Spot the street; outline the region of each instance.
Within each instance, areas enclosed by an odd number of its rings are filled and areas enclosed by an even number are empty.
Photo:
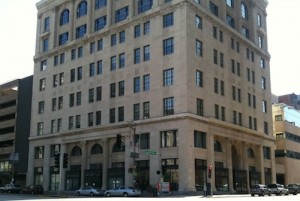
[[[285,200],[289,199],[289,201],[299,201],[300,199],[300,194],[295,196],[296,195],[290,195],[286,196],[284,195],[280,196],[276,196],[274,195],[270,196],[258,197],[259,196],[252,197],[248,194],[246,195],[216,195],[212,197],[192,196],[167,196],[151,197],[145,198],[147,197],[126,198],[122,197],[121,199],[125,199],[144,200],[150,200],[165,199],[169,200],[173,199],[177,199],[200,200],[210,200],[223,201],[240,200],[244,201],[257,200],[267,200],[278,201]],[[52,197],[44,195],[37,196],[35,195],[10,194],[9,194],[0,194],[0,201],[17,201],[21,200],[30,201],[51,201],[55,200],[64,201],[72,200],[79,201],[92,201],[102,199],[110,200],[115,201],[120,200],[120,197],[109,197],[111,198],[103,197],[70,197],[66,198],[60,197]]]

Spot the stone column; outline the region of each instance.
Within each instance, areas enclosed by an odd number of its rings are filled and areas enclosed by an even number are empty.
[[[210,133],[209,132],[207,136],[208,138],[207,155],[207,166],[208,166],[206,171],[208,172],[208,167],[211,166],[212,166],[212,169],[211,178],[208,178],[208,174],[207,177],[207,182],[210,183],[211,183],[211,189],[212,191],[216,191],[215,180],[215,166],[214,147],[214,143],[215,139],[214,138],[214,134]]]
[[[243,168],[246,171],[247,175],[246,174],[247,180],[247,189],[250,189],[250,183],[249,170],[248,155],[248,147],[247,143],[243,143],[241,144],[242,146],[241,145],[242,152]]]
[[[28,161],[28,166],[26,178],[26,186],[31,185],[34,183],[34,147],[32,143],[28,143],[30,144],[29,148]]]
[[[108,162],[109,156],[108,143],[108,139],[104,139],[102,140],[103,154],[103,158],[102,175],[102,188],[107,189],[108,185],[107,183],[108,175],[107,177],[108,173],[109,161]]]
[[[272,183],[277,183],[276,178],[276,170],[275,155],[275,145],[271,145],[270,149],[271,153],[270,152],[271,156],[271,159],[270,157],[271,163],[271,175],[272,173],[271,178]]]
[[[108,0],[107,3],[107,26],[110,26],[112,23],[114,11],[113,13],[113,7],[114,1]]]
[[[93,20],[94,10],[95,10],[94,7],[94,0],[90,0],[90,2],[88,4],[88,9],[87,7],[88,12],[87,21],[87,34],[89,34],[93,32],[92,27],[93,29],[93,23],[92,18]]]
[[[179,126],[178,135],[180,140],[178,148],[179,171],[179,191],[195,191],[195,165],[194,148],[193,150],[194,144],[194,139],[193,135],[190,135],[190,137],[186,136],[187,133],[193,133],[194,130],[192,126],[189,125],[187,120],[185,120],[180,122],[181,126]]]
[[[233,184],[233,174],[232,157],[232,144],[231,140],[228,139],[226,142],[226,162],[228,170],[229,187],[229,191],[232,192],[234,191]]]
[[[59,183],[59,192],[62,191],[66,190],[65,189],[65,170],[63,168],[63,156],[66,150],[66,144],[61,144],[60,155],[60,165],[59,170],[60,174]]]
[[[257,157],[259,161],[258,162],[259,166],[259,170],[261,174],[260,173],[261,179],[261,183],[265,184],[265,177],[264,164],[263,151],[263,147],[264,146],[260,145],[258,147],[258,152],[255,153],[258,153],[258,157]]]
[[[49,182],[50,178],[49,176],[50,174],[50,163],[51,165],[50,160],[51,162],[50,153],[50,146],[49,144],[45,144],[44,148],[44,152],[43,169],[43,188],[46,190],[48,190],[50,185],[50,180]]]
[[[136,6],[135,6],[137,1],[135,0],[131,0],[130,3],[129,13],[129,17],[132,18],[135,16]]]
[[[70,25],[69,32],[70,33],[69,36],[69,41],[70,41],[74,40],[75,36],[74,35],[74,28],[75,30],[74,23],[75,20],[73,19],[77,16],[76,15],[75,0],[72,0],[71,3],[70,9],[69,12],[69,21]]]
[[[81,164],[81,186],[85,186],[84,179],[85,173],[84,175],[85,168],[86,170],[87,152],[86,141],[83,141],[82,143],[81,150],[82,148]]]

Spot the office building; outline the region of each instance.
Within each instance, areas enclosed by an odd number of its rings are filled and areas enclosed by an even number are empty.
[[[96,0],[42,0],[36,4],[38,11],[32,109],[29,161],[27,183],[42,184],[46,190],[70,190],[85,185],[92,185],[106,189],[121,185],[142,187],[155,186],[160,181],[170,182],[172,190],[187,191],[203,190],[204,183],[210,183],[212,191],[248,192],[250,184],[276,182],[273,129],[272,120],[269,56],[267,42],[266,7],[268,2],[264,0],[125,0],[118,1]],[[60,153],[60,165],[55,165],[55,153]]]

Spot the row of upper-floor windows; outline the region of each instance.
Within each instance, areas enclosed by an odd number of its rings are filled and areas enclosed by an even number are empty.
[[[227,120],[228,116],[225,112],[229,110],[224,106],[216,104],[214,106],[214,118],[219,120],[224,121],[230,122],[236,125],[245,126],[242,112],[240,112],[233,110],[231,115],[232,121]],[[132,118],[134,121],[138,120],[151,118],[150,111],[151,113],[150,103],[149,101],[145,101],[147,102],[133,104],[132,109]],[[125,120],[125,115],[129,113],[126,111],[124,105],[116,108],[109,108],[109,115],[105,115],[105,122],[109,123],[124,122]],[[175,97],[167,97],[162,100],[162,104],[163,116],[173,115],[176,114],[175,109]],[[102,125],[103,123],[101,110],[96,111],[88,113],[85,117],[87,121],[87,127]],[[68,120],[68,130],[78,129],[82,128],[82,115],[76,115],[74,116],[70,116]],[[51,120],[51,129],[50,133],[54,133],[63,131],[63,122],[62,118]],[[196,102],[196,115],[205,116],[204,100],[197,97]],[[75,103],[79,105],[81,104],[81,92],[77,92],[76,94],[72,94],[69,95],[70,99],[69,101],[70,107],[73,107]],[[248,116],[248,129],[258,130],[258,123],[256,117]],[[63,97],[58,97],[58,107],[56,98],[52,98],[52,111],[55,111],[57,106],[59,110],[62,109]],[[37,122],[37,135],[44,135],[44,122]],[[39,113],[44,113],[45,102],[41,101],[39,104]],[[265,134],[269,134],[268,122],[263,122],[263,128]],[[94,101],[90,97],[89,95],[89,101]],[[75,96],[76,95],[76,102],[75,100]]]
[[[94,29],[97,31],[103,29],[106,25],[106,15],[98,18],[95,21]],[[174,22],[174,17],[173,13],[170,13],[163,16],[163,26],[164,28],[170,26],[172,26]],[[76,39],[83,37],[86,34],[87,30],[87,26],[88,25],[84,24],[77,27],[76,28],[75,35]],[[69,40],[69,32],[61,33],[58,37],[59,45],[61,45],[66,44]],[[256,41],[259,47],[263,49],[267,46],[265,44],[264,35],[262,34],[258,34],[257,39]],[[43,45],[42,49],[44,53],[45,52],[48,51],[49,47],[49,38],[44,38],[43,41]],[[196,15],[195,20],[196,27],[199,29],[202,29],[202,19],[200,16]],[[249,29],[244,26],[242,26],[242,28],[241,33],[247,38],[249,38]],[[118,20],[122,20],[125,18],[121,16],[127,16],[126,14],[127,12],[125,8],[125,14],[123,14],[122,15],[124,9],[120,9],[122,10],[116,13],[121,13],[121,14],[116,16],[117,21]],[[147,23],[149,24],[144,24],[144,34],[151,31],[150,30],[150,22]],[[139,26],[136,26],[134,30],[134,36],[137,37],[141,34],[140,33]],[[219,35],[220,33],[220,41],[223,41],[223,31],[220,30]],[[215,38],[217,37],[216,31],[216,27],[213,27],[214,29],[213,33]],[[49,27],[49,18],[45,19],[45,24],[48,24]],[[239,43],[236,44],[239,45]]]
[[[300,143],[300,136],[289,132],[284,132],[280,133],[276,133],[276,139],[284,139],[299,143]]]

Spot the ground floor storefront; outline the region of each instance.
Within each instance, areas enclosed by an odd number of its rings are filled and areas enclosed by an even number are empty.
[[[271,183],[276,182],[276,178],[274,154],[274,142],[272,137],[241,127],[232,126],[221,122],[211,122],[189,117],[172,118],[158,121],[137,122],[129,124],[85,130],[80,132],[73,132],[54,136],[40,136],[30,139],[30,153],[27,180],[27,184],[42,184],[46,190],[74,190],[86,185],[107,189],[113,188],[121,185],[137,187],[145,191],[150,187],[156,187],[159,182],[169,182],[171,191],[189,191],[204,190],[209,185],[212,191],[227,192],[247,192],[252,184],[259,183]],[[60,153],[60,166],[56,169],[54,158],[55,153]],[[64,154],[68,154],[68,164],[64,168]],[[121,135],[121,144],[117,139],[117,134]]]

